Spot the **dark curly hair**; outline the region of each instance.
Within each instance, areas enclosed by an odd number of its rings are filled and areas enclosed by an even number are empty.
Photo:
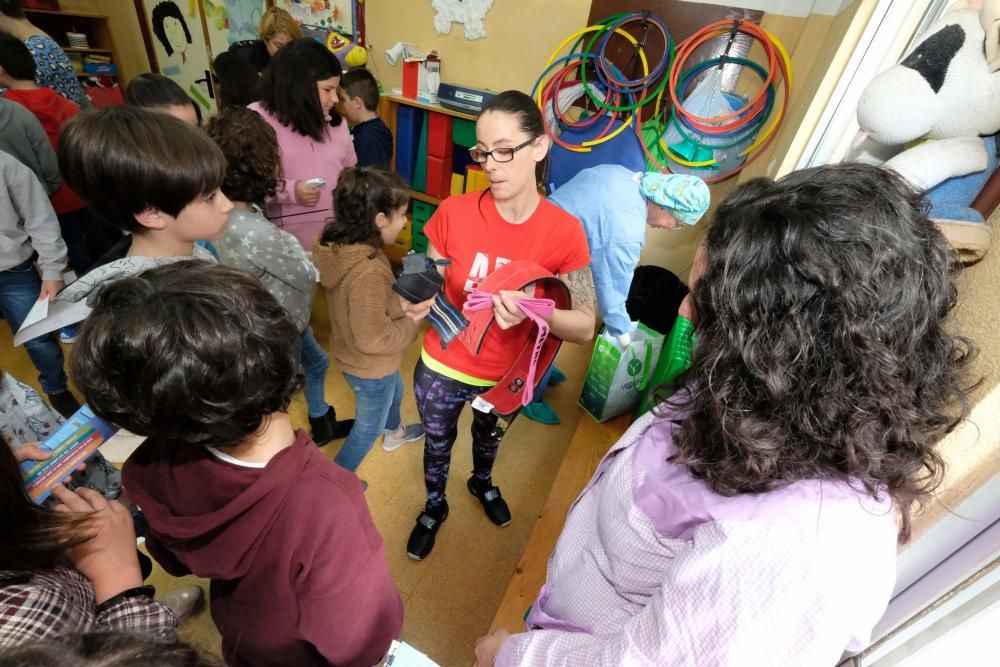
[[[954,254],[929,218],[922,198],[895,173],[872,166],[846,163],[794,172],[777,181],[758,179],[744,184],[720,205],[706,234],[707,268],[692,290],[697,332],[691,368],[677,380],[684,388],[656,409],[662,416],[665,405],[693,411],[680,425],[675,458],[722,495],[763,492],[808,478],[852,479],[875,497],[888,492],[901,512],[900,542],[908,540],[911,509],[939,484],[945,466],[934,445],[969,414],[965,368],[976,349],[971,341],[945,332],[943,322],[957,300],[949,272]]]
[[[281,156],[275,131],[258,113],[241,106],[230,106],[224,108],[206,123],[205,131],[217,144],[227,159],[228,167],[221,188],[224,193],[230,200],[264,205],[265,200],[273,196],[279,187],[281,175]]]
[[[291,42],[276,53],[268,66],[262,73],[257,90],[264,107],[284,125],[319,142],[325,141],[328,126],[338,127],[343,119],[334,107],[330,112],[330,122],[325,120],[317,88],[317,82],[341,76],[343,72],[340,62],[324,45],[311,38],[300,38]]]
[[[344,170],[339,176],[337,186],[333,194],[333,207],[335,216],[324,228],[320,241],[324,245],[343,245],[367,243],[376,248],[382,248],[381,230],[374,224],[377,213],[388,215],[409,203],[409,193],[406,181],[397,174],[381,168],[356,167]]]
[[[96,415],[137,434],[173,444],[225,446],[236,444],[260,429],[271,414],[286,410],[300,383],[294,346],[300,334],[285,310],[257,280],[243,271],[196,260],[183,260],[110,283],[89,298],[93,311],[81,328],[72,360],[72,376]]]

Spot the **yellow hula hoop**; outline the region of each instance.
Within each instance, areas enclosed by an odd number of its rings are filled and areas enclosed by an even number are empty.
[[[591,148],[614,138],[627,128],[632,127],[635,121],[635,111],[629,114],[627,120],[612,133],[600,139],[584,142],[578,147],[568,148],[568,150],[581,153],[591,152]],[[543,71],[548,69],[571,42],[588,33],[603,29],[605,25],[593,25],[578,31],[563,41],[555,50],[547,61]],[[644,76],[649,74],[648,62],[644,49],[639,46],[639,54]],[[638,40],[629,33],[620,28],[615,30],[615,34],[623,36],[634,46],[638,46]],[[544,87],[540,85],[536,97],[536,103],[540,109],[543,108],[542,94]],[[659,97],[656,104],[659,105]]]
[[[790,56],[785,46],[771,33],[765,29],[761,28],[778,51],[785,65],[785,75],[783,84],[791,90],[792,80],[792,66]],[[785,113],[785,108],[783,104],[769,127],[756,138],[754,142],[740,153],[744,158],[762,145],[778,127]],[[664,142],[664,138],[662,134],[658,141],[658,145],[667,157],[681,166],[696,168],[709,167],[719,163],[715,159],[698,162],[688,161],[674,154]],[[729,34],[729,30],[720,30],[711,37]],[[658,111],[659,99],[656,106]]]

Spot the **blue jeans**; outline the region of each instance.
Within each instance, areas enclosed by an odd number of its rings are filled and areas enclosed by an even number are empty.
[[[403,396],[403,383],[399,371],[391,375],[376,379],[362,378],[344,373],[345,379],[355,394],[356,399],[355,412],[355,422],[347,439],[335,459],[336,463],[347,470],[355,471],[381,434],[398,429],[401,424],[400,407]]]
[[[41,288],[41,279],[31,259],[22,264],[0,272],[0,310],[15,334],[19,330],[23,321],[38,299]],[[67,377],[64,371],[64,357],[55,333],[50,333],[25,343],[24,345],[33,363],[40,373],[39,381],[45,394],[57,394],[67,391]]]
[[[299,347],[299,358],[304,374],[304,392],[307,404],[308,416],[314,419],[323,417],[330,407],[325,400],[325,379],[329,364],[329,358],[317,341],[311,327],[307,326],[301,337]]]
[[[544,395],[550,382],[556,364],[553,362],[537,385],[533,394],[533,398],[532,402],[541,403],[544,399]]]

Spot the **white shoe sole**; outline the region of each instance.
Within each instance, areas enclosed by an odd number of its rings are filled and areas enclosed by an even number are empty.
[[[424,438],[424,434],[420,434],[422,435],[416,437],[395,441],[391,445],[386,443],[384,438],[383,441],[382,447],[384,451],[390,452],[394,451],[403,445],[409,443],[418,441]]]

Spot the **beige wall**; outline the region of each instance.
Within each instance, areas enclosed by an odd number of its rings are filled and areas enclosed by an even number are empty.
[[[389,66],[384,57],[384,52],[398,41],[411,42],[424,51],[437,50],[442,59],[442,80],[497,91],[514,88],[529,91],[553,49],[570,34],[586,26],[591,0],[546,0],[542,2],[523,0],[497,0],[485,18],[486,38],[473,41],[465,40],[462,24],[452,24],[450,35],[437,35],[433,25],[434,12],[428,0],[370,0],[366,4],[366,25],[370,54],[369,67],[387,90],[401,85],[401,65]]]
[[[88,13],[108,16],[116,52],[121,68],[121,85],[137,75],[151,70],[145,48],[135,8],[131,0],[60,0],[60,6],[62,10]]]

